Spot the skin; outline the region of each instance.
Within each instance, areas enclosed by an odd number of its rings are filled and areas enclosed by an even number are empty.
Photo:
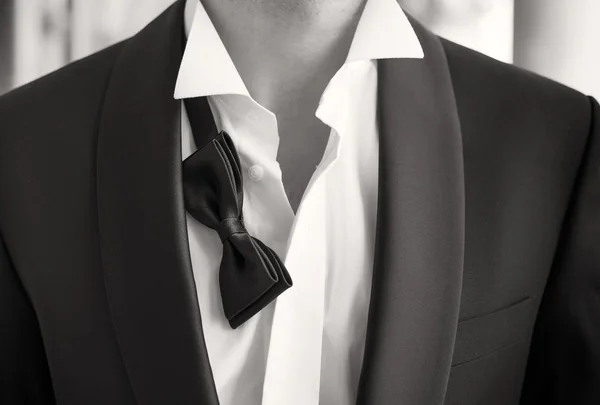
[[[273,112],[277,117],[280,141],[277,159],[281,167],[284,186],[291,208],[296,212],[302,196],[315,169],[322,157],[331,129],[314,116],[321,96],[329,81],[342,65],[349,49],[365,0],[201,0],[252,97],[263,106]]]

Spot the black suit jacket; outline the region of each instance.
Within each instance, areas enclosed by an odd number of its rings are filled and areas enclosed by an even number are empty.
[[[413,22],[425,52],[425,59],[392,59],[379,61],[380,177],[375,261],[365,354],[358,392],[358,405],[540,405],[600,404],[600,108],[594,100],[566,87],[443,40]],[[124,405],[175,404],[218,405],[206,349],[190,263],[181,188],[181,162],[178,117],[180,103],[171,97],[182,52],[183,0],[179,1],[134,37],[0,97],[0,404]]]

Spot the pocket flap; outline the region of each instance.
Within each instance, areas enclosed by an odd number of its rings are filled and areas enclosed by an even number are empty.
[[[504,308],[488,314],[465,320],[459,321],[452,363],[453,367],[479,358],[522,340],[529,329],[530,313],[533,300],[529,297],[523,300]]]

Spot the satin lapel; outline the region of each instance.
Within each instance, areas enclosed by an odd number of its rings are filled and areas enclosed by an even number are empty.
[[[172,98],[182,52],[184,0],[179,0],[146,28],[126,43],[112,73],[104,104],[99,133],[97,163],[97,187],[101,249],[108,301],[117,339],[138,404],[194,404],[217,405],[218,401],[206,350],[190,260],[181,185],[180,116],[180,103]]]
[[[459,311],[463,265],[465,218],[462,140],[451,81],[444,52],[438,38],[415,22],[414,26],[424,49],[425,59],[389,59],[379,61],[380,176],[375,261],[365,354],[357,401],[361,405],[437,405],[443,403],[451,364]]]

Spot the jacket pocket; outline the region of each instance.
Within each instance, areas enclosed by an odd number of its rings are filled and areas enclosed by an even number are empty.
[[[530,329],[531,317],[531,311],[533,302],[532,298],[528,297],[516,303],[491,313],[476,317],[459,321],[453,357],[452,366],[458,366],[485,356],[515,344],[524,339]]]

